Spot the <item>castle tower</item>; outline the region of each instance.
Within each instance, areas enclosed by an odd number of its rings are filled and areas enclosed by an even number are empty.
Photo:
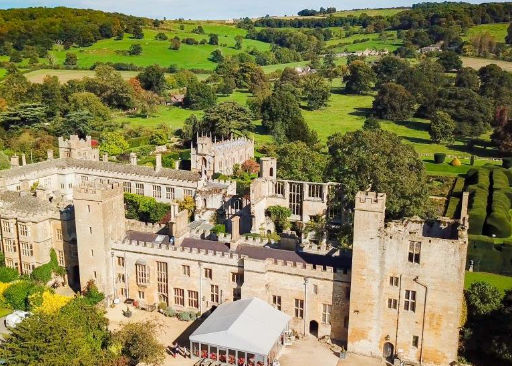
[[[379,348],[380,330],[378,319],[379,311],[379,286],[381,281],[379,249],[380,245],[379,231],[384,225],[386,195],[373,192],[357,192],[355,199],[354,226],[353,239],[352,274],[350,304],[348,342],[348,351],[350,352],[378,357],[378,353],[374,355],[372,351]]]
[[[104,292],[107,297],[112,296],[113,266],[111,254],[111,245],[113,241],[119,241],[123,239],[126,233],[123,194],[122,186],[118,184],[102,185],[95,183],[74,187],[73,201],[74,205],[80,278],[80,284],[83,289],[89,280],[94,280],[100,291]]]
[[[276,179],[277,175],[277,159],[272,157],[264,157],[260,158],[260,178],[272,179]]]

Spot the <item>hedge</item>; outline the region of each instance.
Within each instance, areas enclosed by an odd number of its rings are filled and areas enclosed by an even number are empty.
[[[512,233],[511,221],[511,217],[509,212],[511,208],[511,203],[506,191],[502,189],[493,191],[492,198],[491,211],[487,218],[485,225],[485,234],[501,238],[509,237]]]
[[[505,157],[507,158],[502,158],[502,167],[506,169],[508,169],[512,167],[512,157]]]
[[[46,284],[52,278],[52,274],[59,271],[59,267],[56,253],[53,247],[50,251],[50,261],[47,263],[35,268],[31,274],[31,278],[35,280]]]
[[[461,197],[464,189],[465,183],[465,179],[461,177],[458,177],[455,182],[454,186],[452,190],[452,194],[450,195],[457,197]]]
[[[469,240],[468,255],[468,263],[471,259],[474,263],[474,270],[477,271],[494,273],[512,275],[512,242],[507,240],[502,244],[495,244],[492,238],[481,236],[470,236]]]
[[[461,202],[461,198],[453,196],[451,197],[450,197],[448,205],[445,214],[446,217],[453,218],[458,218],[456,217],[459,211],[459,207]]]
[[[2,282],[6,283],[11,282],[19,278],[19,274],[17,270],[17,269],[12,268],[8,267],[0,267],[0,282]]]
[[[130,148],[140,147],[141,146],[145,145],[149,145],[150,136],[143,136],[141,137],[131,138],[127,140],[128,143]]]
[[[446,154],[444,153],[435,153],[434,156],[434,160],[436,164],[440,164],[444,162],[446,158]]]

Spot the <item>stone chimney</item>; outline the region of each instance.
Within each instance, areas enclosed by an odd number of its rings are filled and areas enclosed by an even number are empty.
[[[231,241],[232,243],[236,243],[240,238],[240,217],[235,215],[231,219]]]
[[[136,167],[137,163],[137,157],[136,153],[132,153],[134,152],[130,153],[130,163],[131,165],[135,165]]]
[[[49,160],[53,160],[54,156],[54,153],[52,149],[48,149],[50,150],[47,150],[47,159]]]
[[[108,153],[104,153],[102,157],[102,161],[104,162],[108,162]]]
[[[157,172],[161,170],[162,168],[162,157],[160,153],[159,153],[155,155],[155,171]]]
[[[175,169],[178,170],[180,169],[180,166],[181,160],[179,159],[175,161],[174,166]]]
[[[24,166],[26,165],[26,155],[23,153],[21,156],[21,165]]]
[[[11,156],[10,160],[11,166],[12,167],[18,167],[19,165],[19,156],[15,154],[16,155]]]

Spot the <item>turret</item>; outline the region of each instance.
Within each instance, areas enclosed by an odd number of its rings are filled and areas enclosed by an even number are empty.
[[[272,157],[262,157],[260,160],[260,176],[261,178],[272,179],[276,179],[277,175],[277,159]]]

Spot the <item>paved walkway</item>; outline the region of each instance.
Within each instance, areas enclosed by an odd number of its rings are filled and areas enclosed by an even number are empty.
[[[339,360],[338,365],[336,366],[385,366],[386,364],[384,361],[377,359],[369,357],[352,354],[347,354],[347,358],[343,360]]]
[[[319,342],[315,337],[309,337],[305,339],[294,341],[292,346],[287,346],[283,348],[279,361],[281,366],[336,366],[338,361],[338,356],[324,343]]]

